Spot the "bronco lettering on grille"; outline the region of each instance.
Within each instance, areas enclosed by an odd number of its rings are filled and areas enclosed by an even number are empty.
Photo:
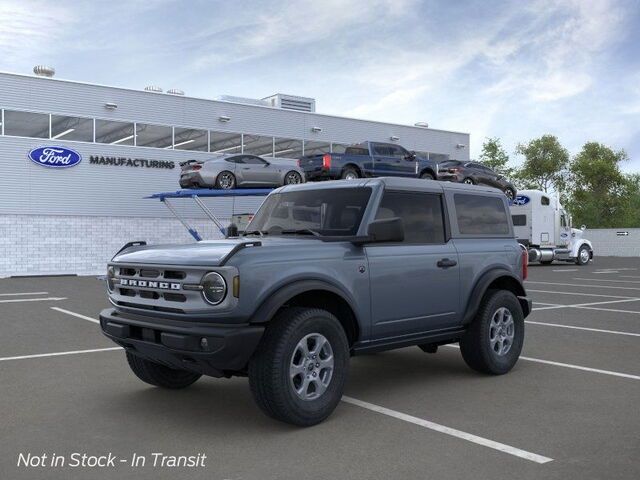
[[[181,290],[182,287],[180,283],[161,282],[153,281],[130,279],[120,279],[118,283],[122,286],[134,287],[145,288],[155,288],[167,290]]]

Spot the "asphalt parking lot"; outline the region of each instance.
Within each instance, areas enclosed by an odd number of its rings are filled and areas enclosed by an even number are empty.
[[[12,278],[0,280],[0,479],[108,478],[261,479],[384,479],[399,478],[460,479],[640,479],[640,258],[599,258],[586,268],[567,264],[531,266],[527,289],[534,302],[534,313],[527,319],[524,355],[510,374],[499,377],[484,376],[468,370],[455,346],[443,347],[435,354],[425,354],[416,347],[352,359],[345,400],[325,423],[306,430],[285,425],[265,417],[253,403],[246,379],[203,379],[181,392],[156,389],[140,382],[128,369],[123,352],[101,335],[95,320],[100,309],[108,306],[102,282],[93,277]],[[75,452],[130,459],[133,454],[207,455],[205,467],[151,467],[132,467],[129,462],[103,468],[17,467],[19,453],[70,455]]]

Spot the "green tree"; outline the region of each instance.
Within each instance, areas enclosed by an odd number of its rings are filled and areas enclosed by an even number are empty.
[[[569,161],[569,153],[559,142],[557,137],[547,134],[523,144],[519,144],[516,149],[516,153],[525,156],[523,164],[516,172],[515,179],[520,187],[540,189],[547,192],[551,190],[562,191],[566,185]]]
[[[510,178],[514,175],[514,169],[508,165],[510,159],[502,145],[500,139],[496,137],[486,137],[482,147],[482,152],[479,157],[479,161],[484,165],[492,169],[498,173],[507,177]]]
[[[569,207],[574,217],[576,224],[585,224],[594,228],[630,227],[637,223],[638,196],[640,192],[640,180],[636,177],[624,175],[620,169],[620,163],[628,159],[627,155],[624,150],[617,151],[597,142],[588,142],[574,158],[570,167],[571,192]]]

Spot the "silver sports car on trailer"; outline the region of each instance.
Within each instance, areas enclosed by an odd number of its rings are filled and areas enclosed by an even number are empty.
[[[239,187],[253,187],[262,186],[279,187],[284,185],[304,183],[305,179],[303,170],[299,168],[296,160],[291,159],[267,157],[245,154],[236,154],[232,155],[220,155],[206,161],[192,160],[181,163],[180,188],[208,188],[231,189]]]

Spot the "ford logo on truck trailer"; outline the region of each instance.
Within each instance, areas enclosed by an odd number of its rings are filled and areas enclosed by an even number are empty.
[[[67,168],[72,167],[80,163],[83,157],[77,152],[67,148],[55,146],[47,146],[45,147],[39,147],[34,149],[29,152],[28,156],[31,161],[41,166],[53,168]]]

